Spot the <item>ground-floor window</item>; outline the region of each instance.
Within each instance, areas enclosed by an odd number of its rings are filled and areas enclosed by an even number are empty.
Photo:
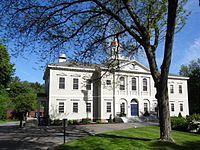
[[[59,113],[64,113],[64,102],[59,102]]]
[[[125,103],[123,101],[120,105],[120,110],[121,114],[125,114]]]
[[[183,111],[183,104],[181,102],[180,107],[180,111]]]
[[[90,113],[91,111],[91,103],[86,103],[86,112]]]
[[[78,104],[79,103],[75,102],[73,104],[73,113],[78,113]]]
[[[107,103],[106,107],[107,113],[110,113],[111,111],[111,102],[107,102],[106,105]]]
[[[171,111],[174,112],[175,111],[174,104],[175,103],[171,103]]]
[[[148,112],[148,103],[144,103],[144,113],[147,112]]]

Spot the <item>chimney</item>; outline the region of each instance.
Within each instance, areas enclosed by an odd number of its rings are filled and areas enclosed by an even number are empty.
[[[59,62],[66,62],[66,55],[65,54],[61,54],[59,57]]]

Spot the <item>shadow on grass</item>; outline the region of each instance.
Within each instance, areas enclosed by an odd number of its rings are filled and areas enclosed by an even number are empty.
[[[179,150],[200,150],[200,140],[198,141],[187,141],[180,144],[182,145],[175,143],[167,142],[157,141],[151,144],[151,147],[155,149],[164,149]]]
[[[133,140],[146,141],[151,141],[152,139],[141,138],[133,137],[117,136],[115,135],[102,134],[98,134],[94,136],[106,138],[120,139],[128,139]]]

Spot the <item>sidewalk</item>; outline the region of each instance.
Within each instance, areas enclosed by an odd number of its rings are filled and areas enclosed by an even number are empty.
[[[12,125],[8,124],[0,125],[0,149],[3,150],[35,150],[52,149],[56,146],[63,144],[63,127],[59,126],[47,126],[34,128],[32,127],[18,128],[18,124]],[[115,124],[106,124],[84,125],[71,125],[66,128],[66,142],[86,136],[94,135],[99,133],[112,131],[116,130],[120,130],[124,129],[137,127],[151,125],[157,125],[154,123],[150,123],[144,122],[146,123],[129,123],[123,124],[125,123]]]

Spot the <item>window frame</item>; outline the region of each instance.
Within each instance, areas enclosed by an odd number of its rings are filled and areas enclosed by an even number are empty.
[[[180,103],[180,112],[183,112],[183,103]]]
[[[137,89],[137,81],[135,77],[134,77],[130,80],[132,80],[132,91],[136,91]]]
[[[86,90],[91,90],[92,88],[92,83],[90,79],[87,79],[86,82]]]
[[[174,94],[174,85],[171,84],[170,87],[170,94]]]
[[[64,113],[65,109],[65,103],[63,102],[59,102],[58,105],[58,112],[59,114]],[[62,104],[62,105],[61,106],[61,104]]]
[[[111,80],[106,80],[106,85],[109,86],[111,85]]]
[[[59,84],[58,88],[61,89],[65,89],[65,77],[59,77]],[[64,81],[61,81],[61,79],[64,79]]]
[[[91,104],[92,103],[88,102],[86,104],[86,113],[91,113]]]
[[[175,104],[173,103],[170,104],[171,108],[171,112],[174,112],[175,110]]]
[[[146,102],[145,101],[143,105],[144,105],[143,109],[144,107],[144,113],[147,112],[148,112],[148,103]]]
[[[120,90],[124,91],[125,89],[125,77],[122,76],[119,78],[120,82]],[[123,79],[123,80],[122,81],[122,79]]]
[[[73,78],[73,90],[78,90],[79,88],[79,79],[77,78]],[[77,83],[74,82],[77,81]]]
[[[147,92],[148,90],[147,91],[148,88],[147,83],[147,79],[145,77],[142,81],[144,82],[142,82],[143,84],[143,91]]]
[[[106,102],[106,111],[107,113],[111,113],[112,111],[112,103],[110,102]]]
[[[73,108],[72,106],[73,110],[73,113],[78,113],[78,102],[73,102]],[[77,104],[77,106],[74,105]]]
[[[183,90],[182,89],[182,85],[179,85],[179,94],[182,94]]]

